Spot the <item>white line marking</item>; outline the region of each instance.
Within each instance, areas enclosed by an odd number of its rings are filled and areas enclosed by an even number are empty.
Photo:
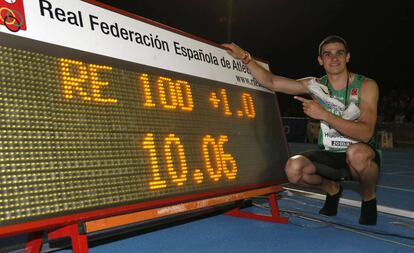
[[[380,205],[378,205],[377,208],[378,211],[383,213],[400,216],[409,218],[414,219],[414,212],[412,211],[401,209],[386,206]],[[288,187],[282,187],[286,190],[293,192],[295,192],[300,195],[303,195],[310,198],[321,200],[325,200],[325,196],[324,195],[312,192],[301,190],[296,189]],[[341,198],[340,201],[341,204],[347,205],[355,207],[360,207],[361,205],[360,201],[350,200],[352,199]]]
[[[381,185],[377,185],[377,187],[382,188],[394,190],[401,191],[409,192],[414,193],[414,190],[412,189],[401,188],[388,186]]]

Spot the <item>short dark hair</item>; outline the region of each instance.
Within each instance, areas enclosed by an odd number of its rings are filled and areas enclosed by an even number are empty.
[[[340,43],[344,45],[347,54],[348,52],[349,54],[349,50],[347,42],[341,37],[337,35],[331,35],[322,40],[322,41],[319,45],[319,50],[318,48],[319,56],[323,55],[322,54],[322,49],[326,44],[335,43]]]

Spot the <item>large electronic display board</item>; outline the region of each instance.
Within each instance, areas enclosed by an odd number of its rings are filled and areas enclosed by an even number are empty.
[[[4,1],[1,5],[0,47],[0,235],[14,234],[20,231],[35,230],[65,222],[77,221],[114,214],[130,209],[141,209],[278,184],[285,181],[283,167],[287,157],[287,149],[275,95],[258,85],[241,62],[233,59],[220,47],[162,25],[128,14],[109,10],[91,1],[35,0]]]

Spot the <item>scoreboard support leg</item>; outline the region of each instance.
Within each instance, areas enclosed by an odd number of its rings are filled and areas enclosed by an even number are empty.
[[[87,235],[84,233],[80,233],[79,230],[79,224],[71,224],[48,233],[48,238],[51,239],[56,239],[60,238],[69,237],[71,238],[72,248],[73,253],[89,253],[88,248]]]
[[[274,193],[269,193],[268,198],[271,210],[271,215],[258,214],[254,213],[247,212],[241,211],[240,207],[238,207],[227,212],[226,215],[243,218],[251,219],[269,222],[286,224],[288,223],[288,219],[289,218],[280,216],[279,208],[278,206],[276,197]]]
[[[42,246],[43,232],[36,232],[29,234],[28,240],[27,240],[25,248],[24,253],[39,253],[41,249]]]

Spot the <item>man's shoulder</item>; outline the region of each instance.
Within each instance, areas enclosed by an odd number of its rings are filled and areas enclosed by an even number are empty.
[[[375,83],[376,85],[376,81],[373,79],[369,77],[359,74],[354,74],[359,78],[361,78],[363,83]]]
[[[368,77],[364,77],[361,88],[362,99],[366,98],[370,98],[370,97],[374,98],[378,98],[379,92],[379,87],[377,83],[374,79]]]
[[[364,76],[363,77],[362,84],[362,88],[365,89],[370,89],[368,90],[374,89],[378,89],[378,85],[376,81],[374,79]]]

